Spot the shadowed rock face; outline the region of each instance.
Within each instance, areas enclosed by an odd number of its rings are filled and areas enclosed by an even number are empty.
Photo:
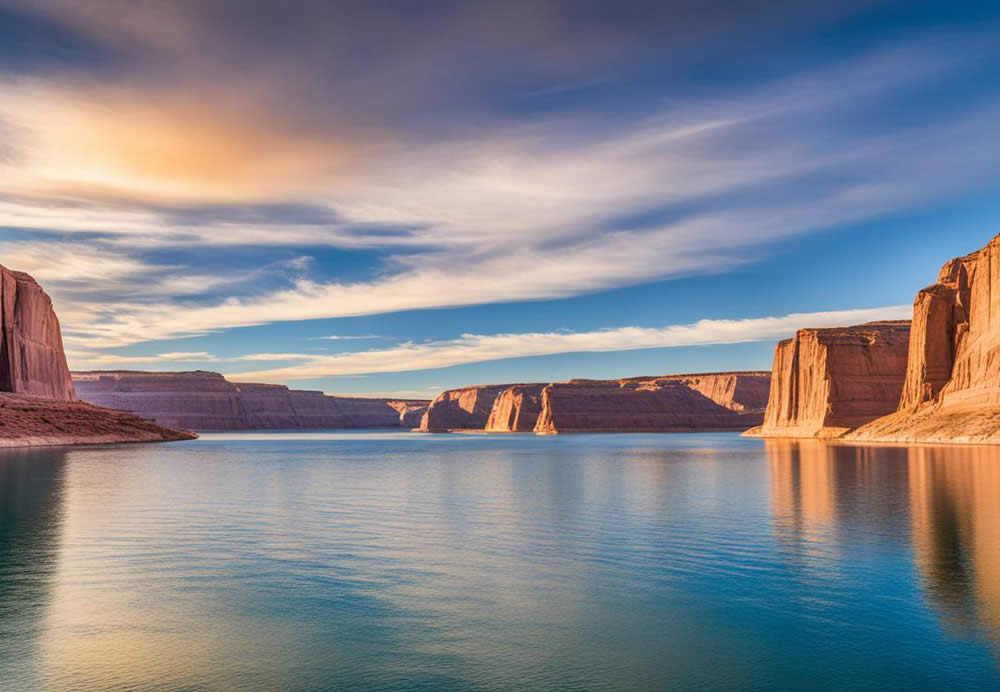
[[[905,322],[882,322],[842,328],[800,330],[793,339],[780,342],[776,348],[770,396],[763,425],[746,434],[763,437],[838,437],[857,427],[895,410],[899,402],[905,379],[910,325]]]
[[[534,430],[538,417],[541,412],[542,391],[546,385],[536,384],[530,385],[513,385],[502,391],[496,398],[484,429],[489,432],[530,432]]]
[[[0,265],[0,391],[24,394],[72,402],[75,398],[73,384],[65,358],[59,323],[52,306],[51,299],[32,277],[22,272],[12,271]]]
[[[291,390],[283,385],[229,382],[221,374],[203,371],[155,373],[121,371],[75,372],[74,378],[80,398],[101,406],[130,411],[172,427],[190,430],[309,429],[413,426],[428,405],[426,401],[328,396],[319,391]]]
[[[983,249],[945,264],[938,277],[938,283],[919,292],[914,304],[914,315],[905,385],[897,412],[873,422],[849,435],[849,439],[868,441],[911,442],[1000,442],[1000,287],[1000,239],[998,235]]]
[[[765,372],[717,373],[628,379],[617,381],[578,380],[548,385],[542,392],[541,409],[534,432],[549,434],[563,432],[644,432],[711,430],[744,430],[761,423],[767,400],[770,374]]]

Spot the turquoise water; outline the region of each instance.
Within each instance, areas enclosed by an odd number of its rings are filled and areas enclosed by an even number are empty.
[[[1000,689],[1000,451],[987,448],[859,448],[746,440],[733,435],[434,436],[376,433],[210,435],[191,443],[4,452],[0,457],[0,688],[6,690],[159,689],[558,690],[901,690]]]

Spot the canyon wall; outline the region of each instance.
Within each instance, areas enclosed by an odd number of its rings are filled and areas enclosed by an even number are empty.
[[[412,427],[427,408],[427,401],[328,396],[319,391],[292,390],[283,385],[231,382],[219,374],[205,371],[156,373],[127,371],[74,372],[73,377],[80,398],[100,406],[129,411],[168,426],[187,430],[322,429],[404,426]]]
[[[770,372],[743,372],[668,376],[605,381],[599,380],[576,380],[548,385],[542,392],[541,410],[534,430],[538,433],[548,434],[564,432],[660,432],[677,431],[744,430],[761,423],[767,401]]]
[[[30,395],[71,402],[75,399],[74,388],[64,353],[59,321],[53,309],[51,299],[30,275],[0,266],[0,391]]]
[[[745,434],[760,437],[839,437],[851,430],[895,410],[898,406],[906,377],[910,327],[908,322],[879,322],[850,327],[799,330],[793,339],[780,342],[776,347],[770,394],[763,424]]]
[[[502,392],[515,385],[503,384],[499,385],[479,385],[444,391],[433,400],[421,420],[419,430],[425,432],[442,432],[459,429],[484,430],[490,417],[495,401]]]
[[[546,385],[538,384],[529,385],[513,385],[503,390],[495,400],[485,426],[486,432],[530,432],[534,430],[541,408],[542,392]]]
[[[902,442],[1000,443],[1000,239],[999,235],[977,252],[946,262],[936,284],[920,291],[915,300],[909,359],[902,396],[896,412],[874,421],[851,433],[846,439],[862,441]]]

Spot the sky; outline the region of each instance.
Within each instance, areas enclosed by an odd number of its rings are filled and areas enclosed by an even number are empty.
[[[274,382],[331,393],[431,397],[445,387],[770,367],[775,342],[800,328],[908,318],[915,291],[932,282],[944,261],[982,247],[1000,227],[1000,6],[992,2],[799,2],[742,0],[430,2],[285,0],[0,0],[0,264],[31,273],[54,298],[71,369],[216,370],[237,381]]]

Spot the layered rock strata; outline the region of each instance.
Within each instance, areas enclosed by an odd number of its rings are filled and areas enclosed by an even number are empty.
[[[780,342],[776,348],[769,400],[763,424],[745,434],[760,437],[839,437],[851,430],[895,410],[899,403],[906,376],[910,329],[908,322],[879,322],[844,328],[800,329],[793,339]]]
[[[166,425],[183,429],[203,431],[266,429],[324,429],[413,426],[426,409],[427,401],[374,398],[329,396],[320,391],[292,390],[283,385],[231,382],[219,374],[205,371],[156,373],[123,371],[99,371],[73,373],[80,398],[95,404],[132,412]]]
[[[851,433],[846,438],[859,441],[951,443],[1000,443],[1000,239],[998,235],[981,250],[947,262],[940,272],[937,283],[920,291],[915,299],[908,362],[903,393],[896,412],[872,422]]]
[[[142,442],[154,442],[195,439],[196,435],[163,427],[134,414],[100,407],[81,401],[66,401],[50,398],[3,393],[0,396],[0,447],[50,446],[57,445],[85,445]]]
[[[74,388],[64,353],[60,327],[49,296],[30,275],[0,266],[0,391],[30,395],[71,402],[75,399]]]
[[[742,431],[761,423],[767,401],[770,372],[745,372],[741,373],[717,373],[624,379],[616,381],[582,380],[550,384],[542,391],[541,408],[534,430],[538,433],[547,434],[566,432],[655,432],[733,430]]]

